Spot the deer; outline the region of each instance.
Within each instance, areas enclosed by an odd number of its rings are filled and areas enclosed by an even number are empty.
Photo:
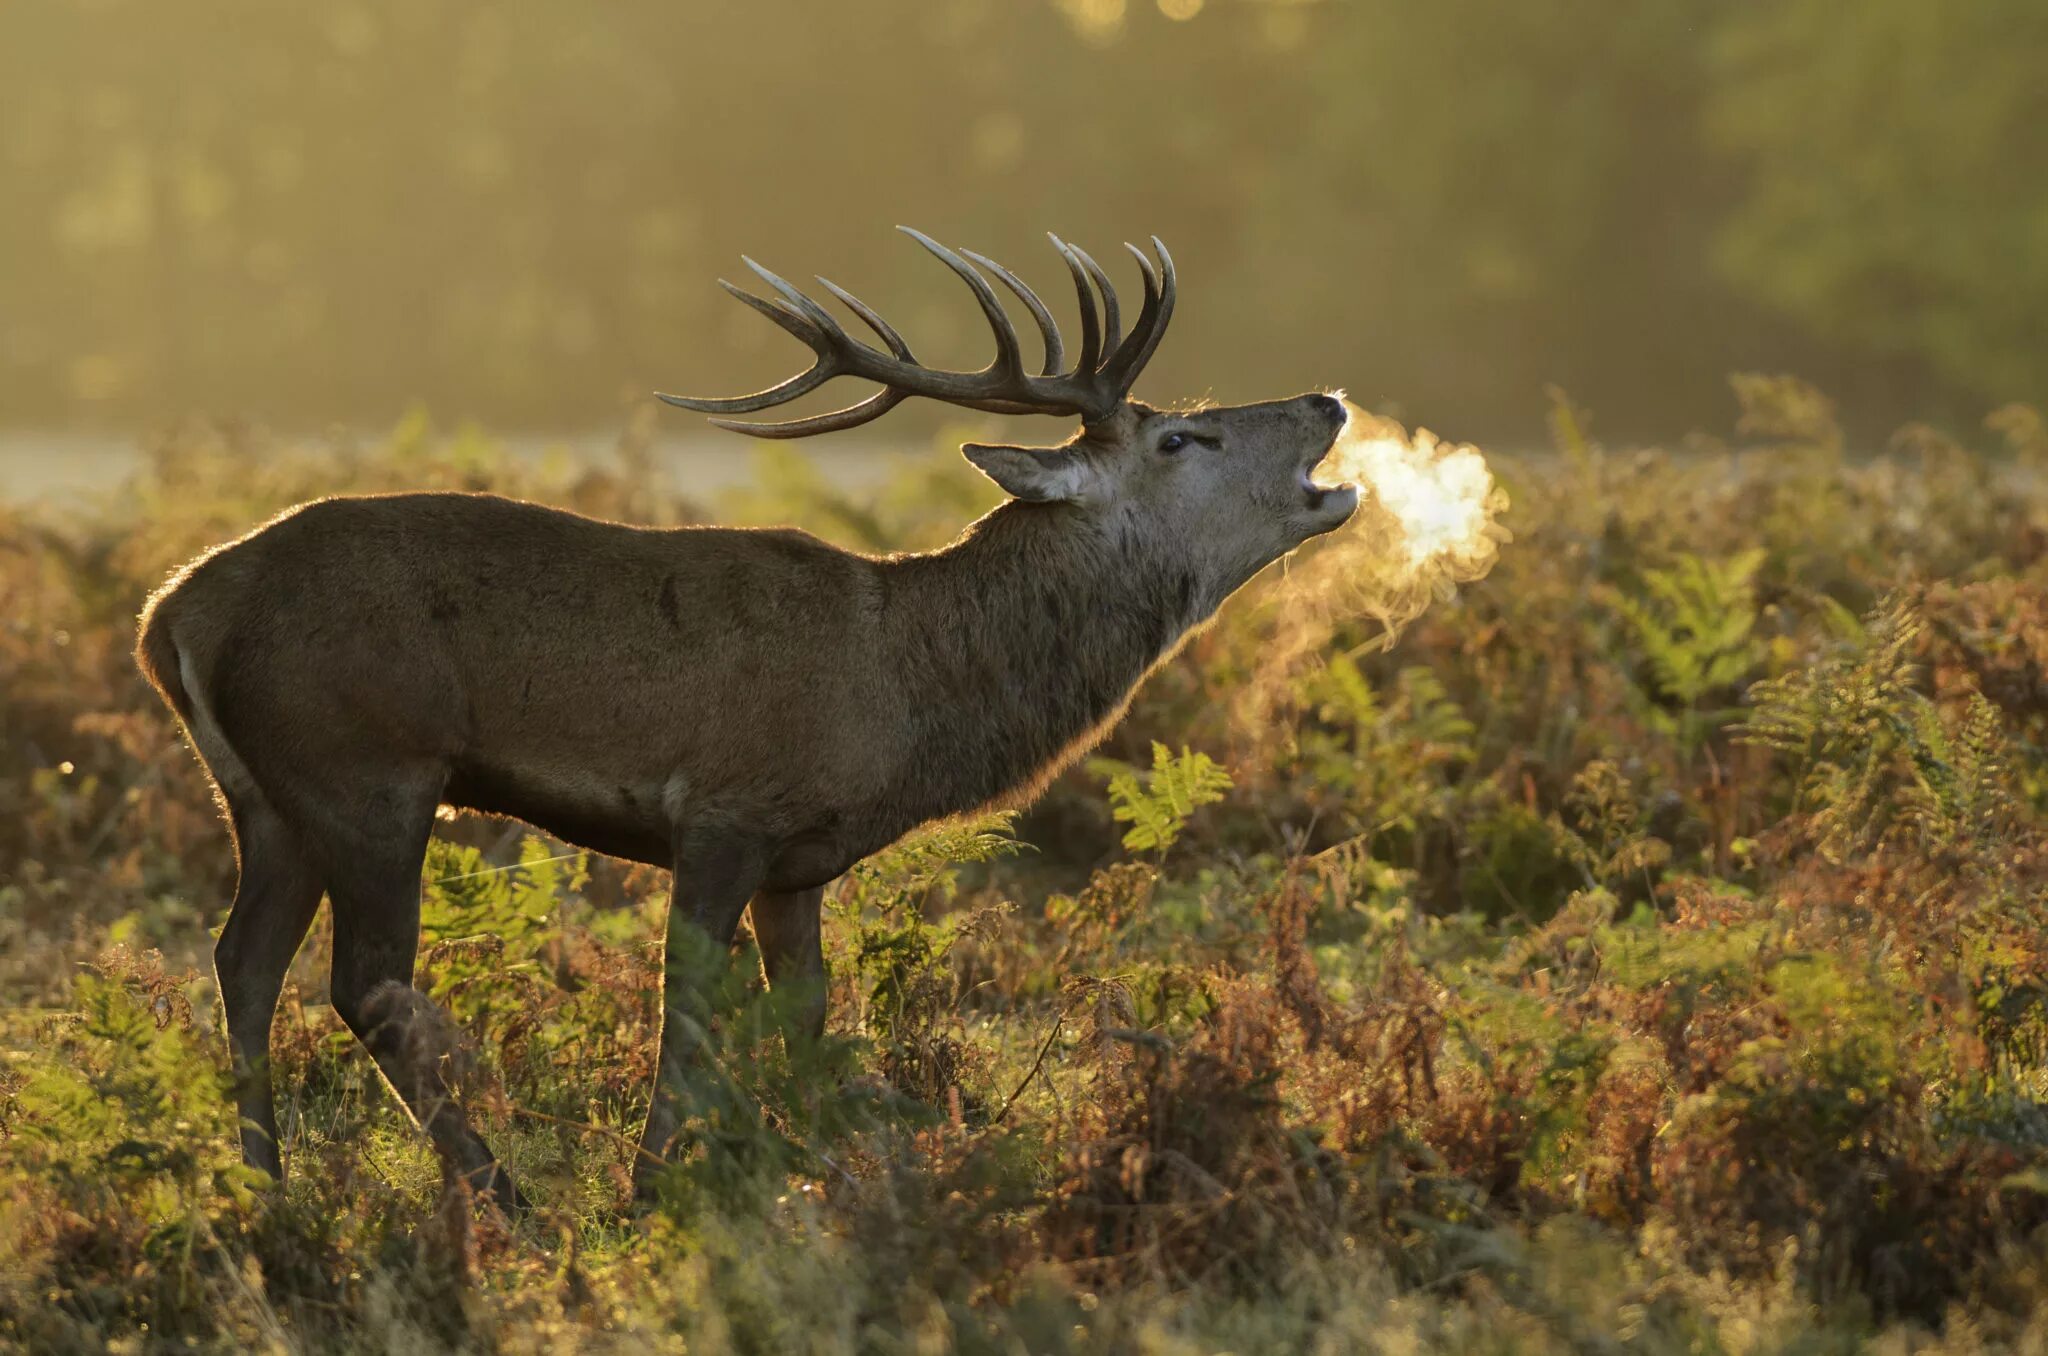
[[[1311,478],[1346,423],[1346,405],[1326,392],[1236,406],[1151,407],[1130,395],[1174,315],[1177,274],[1164,244],[1136,247],[1143,301],[1126,335],[1112,278],[1086,251],[1049,236],[1076,289],[1080,342],[1072,363],[1050,307],[996,261],[901,227],[967,285],[994,335],[994,360],[974,372],[924,366],[898,331],[858,297],[822,277],[817,282],[881,341],[857,338],[819,301],[743,255],[770,295],[719,284],[814,353],[809,369],[749,396],[658,398],[755,438],[790,439],[855,428],[916,396],[983,413],[1078,417],[1079,429],[1057,446],[966,443],[962,453],[1007,496],[943,549],[869,557],[795,530],[633,526],[477,492],[320,497],[179,568],[141,609],[136,657],[209,776],[236,854],[237,884],[213,953],[246,1164],[284,1182],[269,1061],[271,1027],[287,971],[325,896],[334,940],[328,999],[452,1173],[511,1213],[528,1203],[466,1116],[440,1063],[412,1058],[382,996],[411,985],[419,943],[423,862],[435,817],[447,807],[520,820],[572,845],[670,871],[656,1074],[633,1175],[636,1198],[649,1197],[681,1120],[694,1041],[684,951],[704,939],[728,949],[748,916],[768,986],[799,985],[802,1027],[822,1034],[826,1013],[820,907],[826,887],[855,864],[931,820],[1029,801],[1115,725],[1142,682],[1255,574],[1353,515],[1359,491]],[[727,419],[787,404],[842,376],[880,387],[844,409],[776,422]],[[992,277],[1032,316],[1044,347],[1035,372]]]

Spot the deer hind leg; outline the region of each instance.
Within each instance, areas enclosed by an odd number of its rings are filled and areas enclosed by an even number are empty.
[[[390,1001],[392,987],[410,989],[418,947],[422,864],[439,788],[424,780],[414,787],[381,789],[349,800],[384,810],[388,830],[376,834],[330,828],[323,852],[335,926],[330,999],[342,1019],[374,1058],[383,1076],[433,1143],[447,1175],[464,1179],[474,1191],[491,1193],[506,1212],[522,1212],[527,1205],[482,1138],[471,1127],[450,1083],[449,1061],[436,1033],[421,1029],[418,1004]],[[388,813],[393,806],[405,807],[402,816]]]
[[[257,794],[246,792],[228,797],[240,874],[229,916],[214,947],[214,963],[234,1072],[243,1160],[283,1183],[270,1065],[271,1028],[284,977],[315,915],[323,888],[288,827]]]
[[[711,1016],[700,987],[706,978],[702,963],[712,959],[706,941],[720,956],[731,946],[738,924],[764,873],[764,856],[755,844],[740,835],[690,831],[681,834],[673,872],[673,887],[664,945],[662,1021],[653,1093],[633,1173],[636,1197],[646,1201],[652,1194],[652,1177],[683,1118],[683,1087],[690,1064],[700,1057],[702,1034]]]
[[[187,698],[181,716],[228,812],[237,857],[238,879],[228,918],[215,944],[215,975],[222,1002],[234,1076],[243,1159],[281,1185],[283,1178],[269,1060],[271,1028],[284,977],[317,909],[323,886],[307,857],[304,844],[262,790],[214,715],[212,696],[189,652],[177,651],[178,683]]]
[[[821,931],[822,886],[789,892],[762,891],[753,898],[748,915],[761,953],[765,976],[772,989],[787,985],[802,989],[803,1005],[797,1014],[795,1029],[815,1040],[824,1033],[827,1005]]]

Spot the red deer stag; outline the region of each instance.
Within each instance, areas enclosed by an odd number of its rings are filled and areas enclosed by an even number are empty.
[[[1175,269],[1156,238],[1157,263],[1136,247],[1145,297],[1127,336],[1109,277],[1085,252],[1052,238],[1077,287],[1081,344],[1073,365],[1045,302],[1006,268],[911,233],[967,284],[995,333],[994,363],[973,373],[925,367],[883,317],[834,283],[818,281],[886,345],[858,340],[820,303],[748,259],[774,297],[726,289],[816,352],[809,370],[749,397],[662,400],[717,415],[762,411],[847,375],[882,388],[846,409],[778,423],[712,422],[756,437],[791,438],[857,426],[918,395],[985,412],[1078,416],[1081,430],[1058,447],[967,445],[964,455],[1011,496],[943,550],[877,557],[848,553],[798,531],[633,527],[482,494],[424,493],[325,498],[296,508],[182,568],[143,608],[137,660],[178,716],[218,790],[236,847],[240,881],[215,950],[247,1162],[283,1179],[267,1057],[282,980],[324,893],[332,904],[331,1001],[455,1170],[511,1207],[520,1197],[433,1067],[417,1067],[371,997],[382,986],[410,984],[417,950],[423,852],[440,805],[512,816],[592,850],[671,868],[670,952],[693,927],[726,944],[749,908],[770,983],[821,981],[821,891],[849,867],[927,820],[1030,797],[1113,724],[1146,674],[1260,569],[1351,516],[1357,491],[1310,481],[1346,419],[1342,402],[1322,393],[1230,408],[1156,409],[1128,397],[1175,309]],[[640,1188],[680,1122],[679,1075],[692,1055],[680,967],[667,966],[656,1085],[642,1140]],[[1044,338],[1044,367],[1032,374],[989,274],[1024,304]],[[821,992],[805,1019],[822,1026]]]

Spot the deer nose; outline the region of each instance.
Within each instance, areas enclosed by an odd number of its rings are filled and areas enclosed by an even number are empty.
[[[1344,403],[1337,398],[1326,394],[1317,394],[1310,397],[1310,403],[1319,412],[1336,424],[1340,426],[1346,421],[1347,413]]]

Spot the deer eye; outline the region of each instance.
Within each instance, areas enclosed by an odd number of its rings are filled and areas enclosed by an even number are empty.
[[[1158,449],[1161,453],[1168,454],[1177,453],[1194,440],[1186,433],[1175,432],[1167,435],[1159,442]]]

